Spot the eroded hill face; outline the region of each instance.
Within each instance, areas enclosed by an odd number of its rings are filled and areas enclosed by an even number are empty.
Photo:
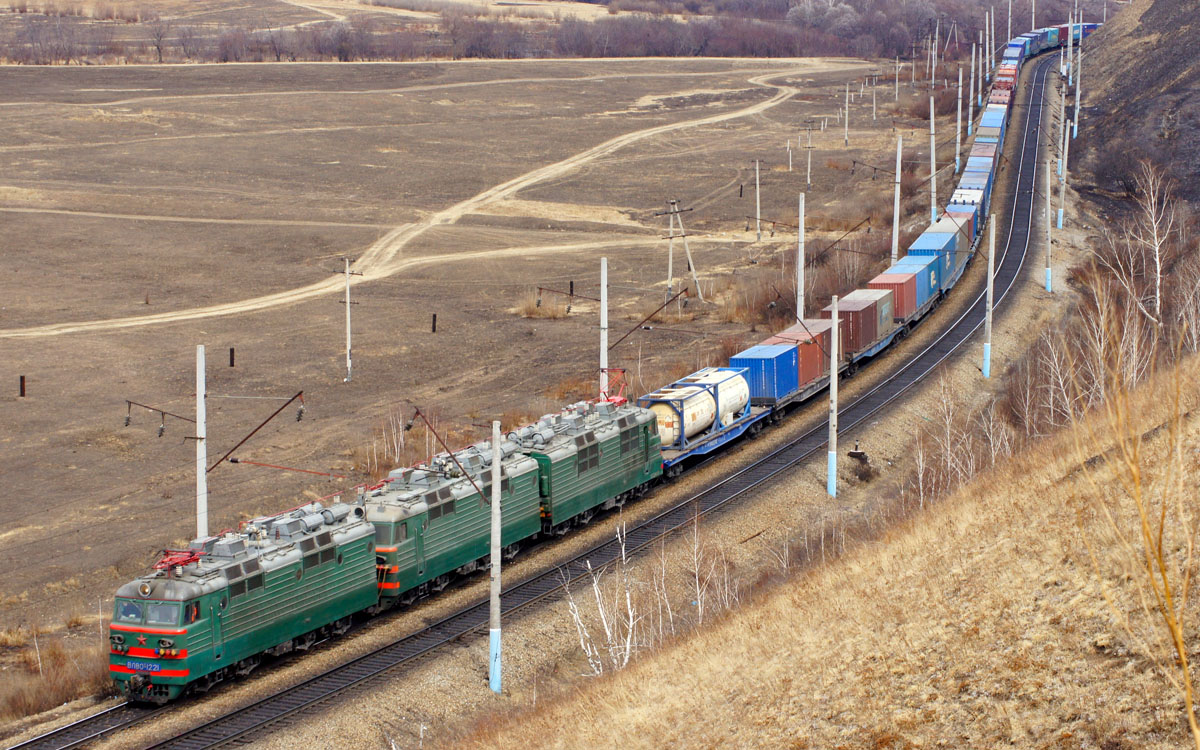
[[[1178,195],[1189,200],[1200,200],[1200,181],[1194,178],[1200,171],[1200,0],[1137,0],[1114,17],[1085,46],[1088,55],[1083,62],[1084,109],[1081,113],[1080,138],[1074,145],[1083,157],[1081,164],[1101,190],[1124,194],[1128,178],[1135,173],[1138,159],[1149,158],[1162,164],[1178,184]]]

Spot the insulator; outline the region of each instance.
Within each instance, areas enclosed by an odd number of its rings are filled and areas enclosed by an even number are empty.
[[[131,418],[128,414],[124,419],[124,424],[123,426],[127,427],[131,425]]]
[[[569,303],[566,307],[566,313],[570,313],[571,311],[571,306]]]
[[[296,416],[296,420],[297,422],[301,421],[305,412],[305,407],[302,403],[298,409]]]
[[[165,431],[165,424],[160,424],[160,425],[157,431],[157,435],[158,437],[162,437],[164,435]]]
[[[535,307],[540,308],[542,305],[542,299],[539,295],[536,299]]]

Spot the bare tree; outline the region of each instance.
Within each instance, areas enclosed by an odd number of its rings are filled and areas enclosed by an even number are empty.
[[[164,61],[163,54],[171,28],[169,23],[157,17],[149,26],[149,30],[151,43],[157,54],[157,62],[161,65]]]

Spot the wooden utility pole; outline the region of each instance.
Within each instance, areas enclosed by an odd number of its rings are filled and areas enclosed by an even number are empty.
[[[761,211],[760,188],[759,165],[759,161],[755,160],[755,188],[756,210],[756,241],[761,241]]]
[[[796,315],[798,321],[804,320],[805,311],[805,193],[801,192],[799,196],[798,205],[798,245],[797,268]]]
[[[196,392],[196,450],[195,454],[196,476],[196,493],[197,539],[205,539],[209,534],[208,529],[207,506],[208,502],[207,475],[206,408],[205,345],[196,345],[196,372],[195,376]]]
[[[982,375],[986,378],[990,378],[990,370],[992,330],[994,283],[995,261],[995,213],[988,218],[989,232],[989,244],[987,277],[985,323]]]
[[[490,554],[489,661],[489,688],[498,695],[502,689],[501,624],[501,585],[502,545],[501,500],[502,480],[501,471],[502,457],[500,421],[492,420],[492,440],[493,444],[491,472]]]
[[[838,305],[838,295],[833,295],[832,300],[832,317],[830,362],[829,405],[828,467],[827,480],[827,493],[832,497],[836,497],[837,485],[837,426],[838,372],[840,361],[839,350],[839,333],[840,325]]]
[[[901,160],[903,135],[898,135],[897,141],[894,183],[894,201],[891,254],[891,259],[893,266],[898,260],[899,230],[901,217],[900,210],[901,175],[902,165]]]

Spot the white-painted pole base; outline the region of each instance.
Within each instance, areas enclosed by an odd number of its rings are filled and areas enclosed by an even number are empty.
[[[1048,266],[1045,270],[1045,288],[1047,292],[1052,292],[1052,270]]]
[[[1057,229],[1062,229],[1064,220],[1064,211],[1062,207],[1057,210]]]
[[[827,494],[832,497],[836,497],[837,486],[836,477],[836,470],[837,458],[836,451],[830,450],[828,456]]]
[[[501,667],[501,629],[489,629],[489,650],[489,673],[490,677],[489,682],[489,686],[492,691],[498,694],[502,692]]]
[[[1076,138],[1078,133],[1078,122],[1072,124],[1072,139]],[[1075,105],[1078,107],[1078,104]]]
[[[1063,173],[1063,164],[1061,156],[1057,160],[1057,175],[1061,177]]]
[[[984,343],[983,350],[983,354],[982,373],[984,378],[990,378],[991,343]]]

